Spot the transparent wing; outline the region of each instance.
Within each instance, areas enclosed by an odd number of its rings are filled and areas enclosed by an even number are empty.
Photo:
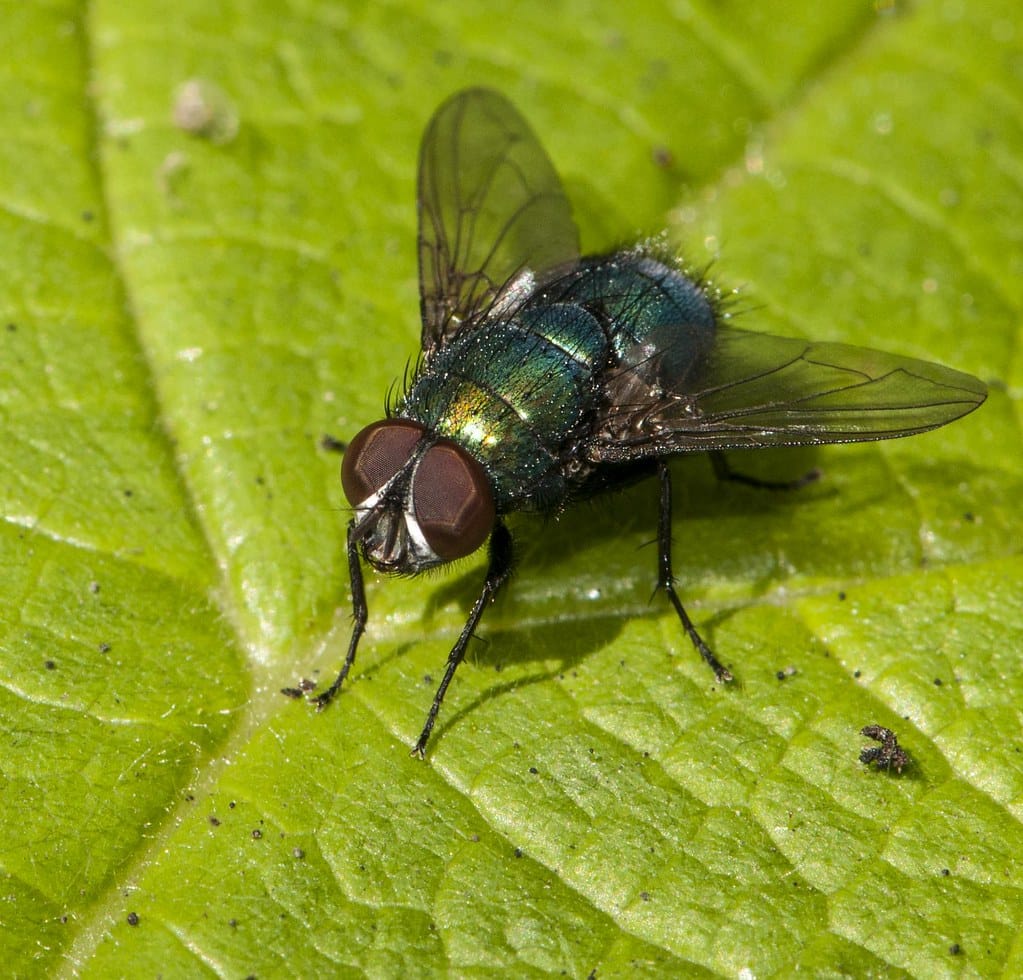
[[[419,162],[419,254],[423,352],[427,359],[463,327],[496,302],[530,289],[530,278],[514,281],[528,270],[535,276],[578,259],[578,234],[557,173],[532,130],[510,102],[494,91],[477,88],[458,93],[440,106],[424,133]]]
[[[817,343],[719,327],[713,342],[683,365],[672,354],[672,330],[665,328],[607,373],[607,401],[586,452],[595,462],[615,462],[679,452],[881,440],[922,432],[949,423],[978,407],[986,397],[986,385],[970,375],[932,363],[839,343]]]

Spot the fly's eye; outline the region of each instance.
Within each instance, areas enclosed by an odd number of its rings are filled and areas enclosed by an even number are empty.
[[[489,478],[480,464],[456,444],[442,440],[428,449],[419,464],[413,480],[413,506],[417,522],[427,542],[438,557],[448,561],[469,555],[482,545],[493,528],[496,514]]]
[[[381,489],[409,460],[424,430],[419,424],[405,420],[382,420],[367,426],[354,437],[344,455],[341,477],[344,492],[350,504],[357,506]]]

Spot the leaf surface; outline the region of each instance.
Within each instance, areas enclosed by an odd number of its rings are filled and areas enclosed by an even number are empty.
[[[1010,0],[970,5],[716,3],[609,5],[523,3],[507,10],[407,3],[121,4],[5,4],[0,160],[0,436],[5,464],[0,490],[0,726],[4,739],[0,818],[0,950],[16,975],[595,975],[933,975],[1021,973],[1023,629],[1019,325],[1023,285],[1023,41]],[[520,106],[563,176],[588,250],[668,228],[696,265],[741,294],[733,308],[742,327],[935,359],[983,378],[991,394],[980,411],[948,428],[897,443],[736,455],[735,468],[778,480],[820,465],[825,480],[795,495],[717,484],[701,458],[676,463],[675,563],[687,609],[739,683],[717,687],[653,587],[656,489],[644,485],[550,523],[515,521],[520,564],[450,690],[425,765],[406,754],[482,576],[481,556],[434,577],[369,583],[370,627],[348,690],[321,715],[277,693],[303,675],[329,680],[340,664],[350,622],[338,457],[320,448],[323,433],[345,438],[373,419],[418,339],[414,189],[418,139],[434,106],[466,84],[495,85]],[[890,726],[913,760],[901,777],[859,765],[862,726]]]

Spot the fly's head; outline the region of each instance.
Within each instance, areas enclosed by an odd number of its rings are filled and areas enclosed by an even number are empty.
[[[349,443],[342,466],[342,484],[345,495],[355,511],[354,534],[367,561],[380,571],[408,575],[471,554],[483,544],[494,526],[496,512],[490,480],[480,463],[455,442],[431,436],[422,424],[404,419],[386,419],[367,426]]]

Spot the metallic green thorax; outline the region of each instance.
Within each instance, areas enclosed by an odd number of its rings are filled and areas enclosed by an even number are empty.
[[[498,512],[556,507],[572,489],[572,477],[565,468],[575,457],[573,450],[587,434],[602,396],[601,378],[618,364],[635,364],[657,355],[670,376],[681,379],[714,338],[714,309],[700,286],[673,267],[639,250],[583,260],[576,269],[541,287],[512,313],[491,315],[474,328],[464,330],[430,362],[406,394],[395,415],[419,421],[438,435],[459,443],[482,463],[491,478]]]

